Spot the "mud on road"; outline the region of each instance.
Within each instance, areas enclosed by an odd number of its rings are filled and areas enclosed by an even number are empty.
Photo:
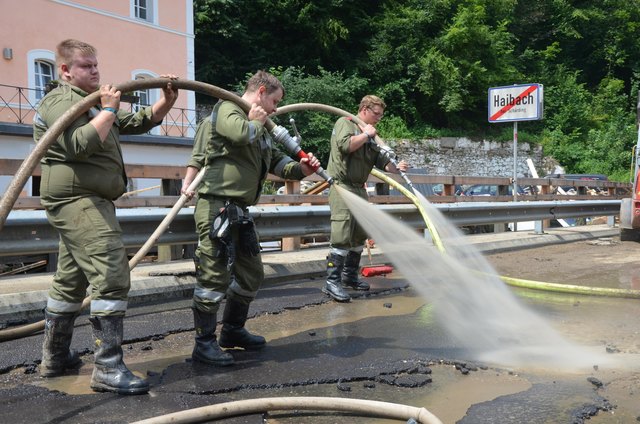
[[[235,352],[236,366],[214,370],[198,368],[189,360],[194,338],[188,308],[154,311],[150,319],[144,313],[128,316],[127,329],[147,319],[162,323],[177,321],[174,331],[144,337],[125,346],[127,364],[139,375],[147,375],[154,384],[150,396],[130,397],[92,393],[88,388],[92,367],[92,355],[85,350],[85,364],[76,375],[46,380],[38,378],[36,363],[26,363],[0,376],[0,401],[5,418],[12,422],[126,422],[200,406],[234,400],[276,396],[333,396],[379,400],[427,408],[446,423],[610,423],[632,423],[640,418],[640,300],[608,298],[513,289],[519,299],[547,318],[565,338],[619,359],[625,366],[615,368],[596,365],[582,374],[523,368],[516,369],[465,361],[465,355],[434,323],[429,302],[403,286],[399,275],[378,281],[389,288],[373,296],[356,298],[350,305],[330,302],[320,293],[321,281],[308,281],[264,288],[255,305],[258,314],[247,323],[249,329],[265,336],[270,346],[260,353]],[[619,241],[615,238],[499,253],[487,256],[498,274],[539,281],[618,288],[636,288],[634,281],[639,272],[640,244]],[[340,415],[301,412],[260,414],[218,421],[226,423],[315,424],[344,423],[391,423],[395,421]],[[42,338],[34,337],[33,343],[23,345],[37,357]],[[281,301],[279,289],[287,293],[288,303],[276,304]],[[77,338],[88,338],[86,332]]]
[[[603,384],[594,391],[616,407],[610,411],[599,413],[588,422],[595,423],[628,423],[640,421],[640,374],[638,364],[640,353],[640,299],[625,299],[550,293],[527,290],[516,290],[519,296],[549,319],[557,330],[568,339],[587,346],[596,346],[627,365],[621,369],[608,371],[598,370],[594,373]],[[615,237],[494,254],[487,257],[500,275],[538,281],[595,287],[640,290],[640,243],[624,241]]]

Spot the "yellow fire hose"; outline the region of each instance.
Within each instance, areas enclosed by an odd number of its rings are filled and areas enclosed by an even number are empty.
[[[534,281],[503,276],[499,276],[503,281],[510,286],[538,290],[562,293],[627,298],[640,298],[640,290],[593,287],[564,284]],[[430,219],[418,197],[405,188],[404,186],[384,173],[374,168],[371,173],[375,177],[387,183],[395,188],[412,201],[420,213],[430,234],[434,244],[441,253],[445,253],[445,249],[441,238]],[[323,111],[333,113],[337,115],[349,117],[355,120],[353,115],[341,109],[324,105],[312,103],[298,103],[284,106],[278,109],[276,115],[308,110]]]

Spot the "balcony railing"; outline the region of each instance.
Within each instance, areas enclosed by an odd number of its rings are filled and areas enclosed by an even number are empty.
[[[37,106],[37,94],[40,90],[29,88],[0,84],[0,122],[32,125]],[[195,109],[176,108],[172,108],[166,116],[161,125],[155,129],[151,131],[152,134],[165,136],[178,137],[193,137],[197,126],[197,113]],[[133,111],[138,105],[131,103],[122,102],[120,108]]]

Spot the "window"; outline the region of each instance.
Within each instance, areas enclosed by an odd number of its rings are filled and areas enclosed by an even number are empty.
[[[38,101],[44,96],[44,91],[48,82],[56,78],[55,55],[53,51],[38,49],[27,51],[28,92],[28,99],[31,104],[35,106]]]
[[[132,104],[132,110],[136,112],[143,108],[152,104],[155,99],[155,97],[148,88],[144,90],[137,90],[132,94],[136,97],[136,102]],[[132,76],[134,80],[142,80],[148,78],[153,78],[154,76],[149,73],[137,73]]]
[[[35,100],[38,101],[44,97],[47,84],[54,79],[54,67],[50,62],[39,60],[34,61],[34,75]]]
[[[157,23],[155,18],[156,14],[156,8],[157,0],[132,0],[131,6],[132,8],[132,16],[137,19],[152,23]]]
[[[138,90],[134,92],[134,95],[138,98],[138,102],[137,103],[133,105],[133,110],[137,111],[147,106],[151,106],[150,97],[150,93],[148,89],[146,90]]]
[[[146,0],[135,0],[134,3],[135,17],[139,19],[146,20],[148,20],[147,15],[148,15],[147,2]]]
[[[161,93],[159,89],[147,89],[143,90],[137,90],[133,92],[135,99],[135,103],[131,101],[131,110],[136,112],[155,103],[160,97]],[[131,74],[132,80],[140,80],[148,78],[157,78],[156,74],[148,70],[142,69],[136,69]],[[155,127],[149,133],[159,135],[161,132],[161,127]]]

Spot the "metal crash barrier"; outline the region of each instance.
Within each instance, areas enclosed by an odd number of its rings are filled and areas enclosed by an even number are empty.
[[[607,216],[611,224],[620,211],[621,200],[603,200],[581,201],[487,202],[444,204],[433,205],[456,226],[465,226],[572,218]],[[330,213],[328,205],[310,206],[274,206],[249,208],[254,219],[261,241],[271,241],[289,237],[324,236],[330,233]],[[58,249],[58,234],[48,223],[44,210],[15,210],[9,213],[4,229],[0,233],[0,257],[55,253]],[[167,214],[167,208],[137,208],[133,209],[118,209],[117,216],[123,231],[124,244],[129,248],[142,246]],[[196,244],[197,240],[192,207],[181,210],[166,232],[159,238],[158,245]],[[425,229],[424,221],[414,205],[398,204],[374,206],[416,229]]]

